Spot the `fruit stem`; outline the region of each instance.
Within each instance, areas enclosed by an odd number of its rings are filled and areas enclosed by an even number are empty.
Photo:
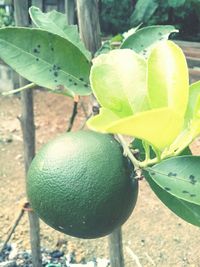
[[[122,135],[118,134],[116,135],[123,148],[124,151],[123,152],[124,156],[127,156],[129,158],[133,165],[135,170],[138,170],[140,167],[140,163],[134,156],[128,146]]]

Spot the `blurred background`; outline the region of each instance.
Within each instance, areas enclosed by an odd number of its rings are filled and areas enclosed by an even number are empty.
[[[173,25],[179,30],[179,34],[175,36],[178,39],[192,41],[200,41],[200,0],[99,0],[99,12],[102,35],[106,36],[111,35],[115,35],[126,31],[141,24],[143,26],[159,24],[163,25],[168,24]],[[14,25],[13,12],[13,0],[0,0],[0,27]],[[65,12],[65,0],[41,0],[41,8],[46,12],[55,9],[61,12]],[[74,23],[77,24],[76,15],[74,11]],[[31,6],[31,1],[29,1]]]

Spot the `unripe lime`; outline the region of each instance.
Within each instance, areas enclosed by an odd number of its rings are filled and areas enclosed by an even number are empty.
[[[28,173],[27,186],[28,196],[32,207],[39,216],[42,219],[49,225],[57,230],[76,237],[85,238],[97,238],[109,234],[117,227],[123,224],[127,219],[131,213],[136,203],[138,192],[138,183],[133,177],[133,171],[123,153],[121,146],[111,135],[98,133],[90,131],[80,131],[63,134],[46,144],[38,153],[32,162]]]

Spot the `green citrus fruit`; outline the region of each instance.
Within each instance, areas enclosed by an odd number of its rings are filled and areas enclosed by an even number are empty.
[[[136,203],[138,191],[138,183],[133,177],[133,171],[128,161],[123,155],[122,149],[120,145],[111,135],[98,133],[90,131],[79,131],[77,132],[65,133],[51,141],[42,148],[32,162],[28,173],[27,186],[28,196],[33,209],[47,224],[57,230],[76,237],[85,238],[97,238],[109,234],[117,227],[123,224],[127,219],[131,213]]]

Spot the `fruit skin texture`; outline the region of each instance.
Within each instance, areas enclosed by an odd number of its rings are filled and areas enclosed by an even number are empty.
[[[55,229],[69,235],[81,238],[95,238],[105,236],[124,223],[130,215],[136,203],[138,192],[138,181],[132,178],[133,172],[132,168],[123,154],[121,146],[111,135],[98,133],[90,131],[80,131],[63,134],[46,144],[38,153],[32,162],[28,173],[27,184],[27,189],[28,197],[32,207],[42,220]]]

